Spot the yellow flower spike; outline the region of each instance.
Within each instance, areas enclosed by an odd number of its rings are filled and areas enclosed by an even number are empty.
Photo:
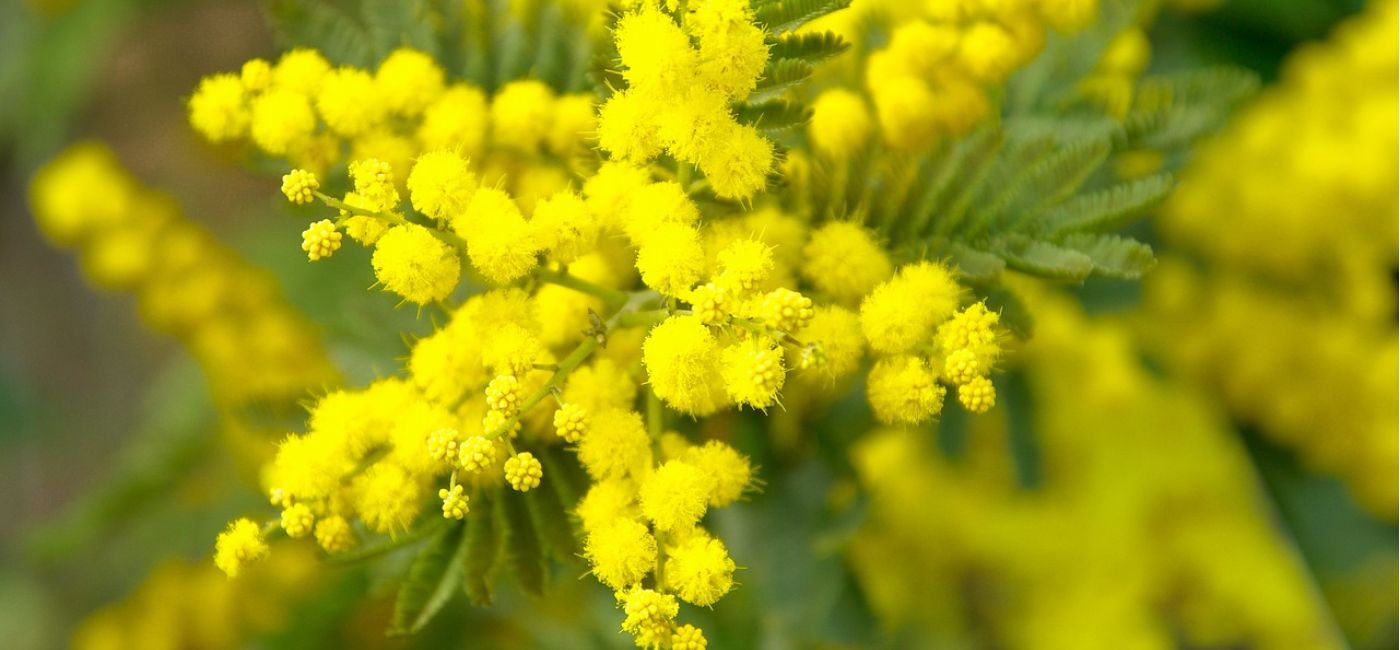
[[[260,58],[254,58],[244,63],[241,67],[239,77],[245,91],[252,93],[260,92],[268,88],[272,82],[272,66],[267,60]]]
[[[589,425],[589,418],[586,410],[581,405],[565,402],[554,413],[553,422],[557,435],[566,442],[577,443],[587,432]]]
[[[700,322],[709,325],[717,325],[728,321],[729,315],[726,306],[728,299],[725,289],[714,283],[707,283],[697,287],[690,292],[688,299],[691,304],[693,313]]]
[[[301,249],[306,252],[306,257],[315,263],[330,256],[340,249],[341,232],[335,229],[335,223],[328,219],[323,219],[308,226],[306,230],[301,233]]]
[[[438,495],[442,502],[442,513],[444,518],[459,520],[463,519],[469,512],[470,496],[465,494],[463,484],[454,484],[449,488],[439,489]]]
[[[280,517],[280,525],[290,538],[301,538],[311,533],[315,522],[315,517],[310,508],[305,504],[298,503],[290,506],[283,510]]]
[[[725,546],[721,541],[701,532],[691,536],[673,548],[669,547],[665,574],[666,586],[674,591],[684,601],[700,607],[710,607],[734,587],[733,573],[736,567]]]
[[[522,389],[520,383],[514,375],[500,375],[491,380],[485,391],[488,406],[491,410],[500,412],[511,417],[517,413],[522,397]]]
[[[941,412],[946,389],[936,381],[925,360],[921,358],[905,355],[882,359],[871,369],[867,381],[867,397],[877,419],[888,424],[917,424],[927,421]]]
[[[449,464],[457,463],[460,432],[455,428],[445,427],[436,429],[428,434],[426,447],[429,455],[437,461]]]
[[[262,538],[261,530],[257,523],[243,517],[231,523],[225,532],[220,534],[217,538],[214,557],[216,565],[230,578],[235,578],[244,567],[266,556],[270,549]]]
[[[584,546],[584,555],[592,567],[591,571],[598,580],[612,589],[621,590],[638,583],[655,568],[657,559],[657,543],[644,524],[630,518],[618,518],[588,533]]]
[[[504,468],[505,479],[513,489],[522,492],[526,492],[540,485],[543,474],[542,465],[530,452],[523,452],[513,456],[506,461]]]
[[[641,485],[640,502],[643,515],[660,531],[684,531],[696,524],[706,511],[713,481],[696,467],[683,461],[668,461],[651,473]]]
[[[376,276],[386,289],[401,296],[407,301],[420,305],[444,299],[457,287],[460,271],[460,261],[455,250],[431,235],[426,228],[412,224],[391,227],[377,242],[371,261]]]
[[[328,553],[335,554],[347,552],[354,549],[358,541],[350,524],[343,516],[333,515],[322,519],[317,522],[314,535],[318,545]]]
[[[467,161],[457,154],[450,151],[431,151],[420,156],[414,164],[407,180],[407,185],[413,206],[424,215],[437,219],[449,220],[464,211],[477,188],[476,176],[469,170]]]
[[[985,413],[995,405],[996,392],[991,380],[985,376],[977,376],[957,388],[959,402],[970,412],[977,414]]]
[[[726,389],[735,403],[746,404],[755,409],[764,410],[777,402],[777,396],[783,385],[786,374],[783,363],[784,358],[783,351],[770,340],[762,337],[756,337],[747,341],[742,341],[728,347],[723,352],[723,377]]]
[[[459,450],[457,461],[458,466],[466,472],[475,473],[480,472],[493,465],[496,461],[496,448],[493,442],[482,436],[471,436],[459,445]]]
[[[805,328],[811,321],[815,313],[811,299],[795,291],[780,287],[765,295],[760,306],[760,311],[764,324],[773,329],[783,332],[792,333]]]
[[[215,74],[203,78],[188,104],[189,119],[192,126],[211,142],[223,142],[238,139],[247,134],[251,118],[250,110],[246,101],[244,87],[239,78],[231,74]]]
[[[634,586],[630,591],[620,594],[625,616],[622,626],[623,631],[631,633],[637,646],[641,648],[659,648],[669,642],[674,619],[680,608],[675,596]]]
[[[686,624],[677,627],[673,633],[671,640],[671,650],[706,650],[707,646],[707,640],[700,629],[690,624]]]
[[[282,177],[281,191],[292,204],[303,205],[308,204],[315,200],[314,192],[320,188],[319,181],[314,173],[303,169],[293,169]]]

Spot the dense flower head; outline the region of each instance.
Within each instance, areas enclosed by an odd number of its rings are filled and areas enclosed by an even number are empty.
[[[698,522],[706,510],[711,490],[711,479],[698,468],[684,461],[674,460],[666,462],[649,475],[642,483],[640,493],[640,503],[643,515],[660,531],[685,531]]]
[[[444,518],[462,520],[470,511],[470,496],[465,494],[463,485],[458,484],[447,488],[439,489],[438,496],[442,501],[442,513]]]
[[[720,347],[711,332],[695,317],[670,317],[651,331],[642,350],[650,386],[659,398],[676,410],[695,415],[708,415],[728,403],[722,384]]]
[[[622,624],[622,630],[631,633],[637,646],[641,648],[658,648],[669,641],[673,621],[679,611],[679,604],[674,596],[653,590],[636,587],[618,595],[626,616]]]
[[[862,329],[872,349],[883,354],[907,352],[929,341],[935,327],[954,314],[962,291],[947,268],[935,262],[922,262],[901,267],[897,275],[876,287],[862,302],[860,314]]]
[[[350,524],[343,516],[333,515],[320,519],[316,524],[314,534],[317,544],[328,553],[335,554],[347,552],[353,549],[359,543]]]
[[[543,475],[541,462],[529,452],[523,452],[509,458],[504,465],[505,477],[509,485],[514,489],[521,492],[526,492],[531,489],[539,486]]]
[[[868,294],[881,283],[889,279],[894,271],[888,256],[875,239],[872,233],[856,224],[843,221],[831,221],[813,232],[803,250],[802,275],[819,290],[844,303],[853,304]]]
[[[254,522],[247,519],[238,519],[230,524],[227,530],[219,536],[216,543],[215,562],[219,569],[231,578],[237,577],[241,570],[249,564],[265,557],[269,553],[269,548],[262,538],[261,528]]]
[[[778,392],[782,387],[786,376],[783,351],[771,341],[757,337],[746,341],[739,342],[723,350],[722,369],[725,385],[731,399],[737,404],[743,404],[761,410],[776,404]]]
[[[191,125],[209,140],[216,142],[231,140],[241,137],[247,132],[251,118],[242,83],[237,76],[225,73],[205,77],[189,101],[188,108]]]
[[[587,433],[578,444],[577,450],[579,461],[594,479],[619,478],[640,473],[647,465],[650,455],[650,442],[640,416],[633,412],[615,408],[608,408],[595,413]]]
[[[280,525],[290,538],[301,538],[311,533],[315,522],[315,517],[308,505],[300,503],[296,503],[289,506],[282,511],[280,518]]]
[[[941,412],[946,389],[936,381],[925,360],[911,356],[892,356],[878,361],[870,372],[867,387],[867,394],[876,418],[887,423],[899,423],[916,424],[926,421]]]
[[[450,220],[465,210],[476,189],[475,175],[468,168],[467,161],[457,154],[446,150],[435,150],[424,154],[416,160],[407,180],[407,184],[413,206],[422,213],[435,219]]]
[[[427,105],[441,93],[444,86],[444,73],[435,61],[425,53],[409,48],[400,48],[393,51],[380,65],[375,74],[374,81],[380,98],[392,112],[410,116],[420,114]]]
[[[411,223],[391,228],[376,242],[372,262],[376,276],[386,289],[395,293],[410,302],[421,305],[446,298],[456,287],[460,272],[460,261],[455,250],[439,240],[423,227]]]
[[[303,233],[302,250],[306,252],[309,259],[314,262],[329,257],[340,248],[343,235],[331,220],[320,220],[310,225]]]
[[[630,518],[618,518],[589,532],[584,545],[584,553],[592,568],[592,572],[604,585],[620,590],[638,583],[654,569],[658,550],[655,540],[643,524]]]
[[[733,573],[736,567],[723,542],[704,533],[698,532],[668,550],[668,560],[666,568],[666,584],[675,589],[678,596],[686,602],[703,607],[711,606],[734,587]]]

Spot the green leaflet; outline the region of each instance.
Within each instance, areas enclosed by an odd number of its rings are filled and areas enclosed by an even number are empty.
[[[415,557],[397,594],[389,631],[391,637],[416,633],[428,623],[452,597],[463,578],[462,568],[468,548],[464,542],[464,525],[458,522],[444,528]]]
[[[1118,228],[1134,217],[1154,206],[1166,197],[1174,186],[1174,180],[1171,174],[1164,173],[1112,186],[1106,189],[1077,196],[1057,206],[1047,214],[1045,220],[1049,234],[1054,235],[1077,231],[1105,231]]]
[[[573,530],[566,507],[560,500],[559,493],[542,485],[524,494],[524,500],[534,529],[545,551],[562,560],[568,561],[576,556],[578,549]]]
[[[753,3],[757,23],[767,28],[770,33],[779,34],[793,31],[811,21],[850,5],[852,0],[757,0]]]
[[[497,564],[497,559],[501,545],[499,541],[501,533],[495,521],[496,495],[479,491],[472,496],[471,511],[466,518],[465,538],[466,556],[464,564],[463,587],[471,602],[479,606],[490,605],[492,598],[491,585],[492,571]]]
[[[1082,281],[1090,275],[1094,268],[1093,260],[1085,253],[1047,242],[1012,236],[999,241],[993,250],[1004,258],[1009,266],[1018,270],[1054,279],[1077,282]]]
[[[317,49],[333,63],[373,69],[378,62],[372,47],[370,37],[360,22],[335,6],[314,0],[272,0],[265,5],[268,19],[279,39],[291,46],[311,47]]]
[[[816,64],[836,56],[847,50],[850,44],[836,34],[829,31],[797,34],[784,34],[776,38],[771,38],[770,59],[798,59],[811,64]]]
[[[1079,252],[1087,256],[1092,262],[1095,274],[1120,279],[1138,279],[1155,265],[1155,259],[1150,246],[1132,239],[1113,235],[1101,235],[1086,233],[1078,233],[1065,238],[1061,243],[1065,248]]]
[[[757,103],[744,103],[735,108],[736,117],[741,123],[750,124],[769,133],[800,127],[806,124],[812,114],[812,109],[806,106],[780,99]]]
[[[538,595],[542,594],[545,581],[545,567],[541,545],[526,504],[526,495],[502,488],[496,494],[496,523],[503,531],[502,537],[504,544],[503,553],[520,583],[527,593]]]
[[[761,103],[778,97],[788,90],[805,81],[813,74],[814,68],[812,64],[800,59],[770,59],[762,75],[755,88],[748,97],[749,103]]]

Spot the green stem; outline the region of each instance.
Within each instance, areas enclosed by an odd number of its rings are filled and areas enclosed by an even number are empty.
[[[647,416],[648,432],[653,441],[659,440],[664,428],[664,415],[661,402],[653,390],[647,390]]]
[[[448,521],[439,515],[415,528],[409,530],[401,537],[391,538],[378,544],[364,546],[359,549],[340,554],[328,556],[328,563],[337,566],[345,566],[376,558],[395,550],[415,543],[437,532]]]
[[[601,286],[587,281],[572,275],[566,271],[546,268],[540,268],[536,273],[536,277],[542,281],[565,287],[597,297],[610,306],[619,307],[628,301],[629,293]]]

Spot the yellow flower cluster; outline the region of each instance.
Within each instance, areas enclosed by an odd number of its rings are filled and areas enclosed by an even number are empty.
[[[175,336],[190,349],[205,371],[216,401],[227,407],[260,403],[292,404],[307,391],[335,381],[336,376],[312,327],[282,299],[272,279],[251,266],[182,214],[171,197],[144,187],[127,173],[109,150],[95,143],[73,146],[38,172],[30,187],[31,206],[40,230],[54,245],[77,249],[85,276],[98,287],[135,294],[142,318],[153,329]]]
[[[1043,48],[1049,28],[1066,31],[1082,28],[1098,15],[1098,0],[952,0],[931,3],[869,2],[855,7],[833,27],[854,34],[863,15],[883,15],[895,18],[888,46],[864,59],[864,77],[886,145],[905,151],[920,151],[942,137],[954,137],[966,133],[993,114],[998,89],[1013,72],[1029,63]],[[852,96],[817,103],[813,127],[823,132],[821,150],[843,151],[869,120],[863,106],[854,102]],[[853,115],[851,122],[843,124],[838,115]]]
[[[935,643],[1045,649],[1156,647],[1343,648],[1327,605],[1313,588],[1307,569],[1267,507],[1246,448],[1200,393],[1157,377],[1141,364],[1131,328],[1121,321],[1089,317],[1068,298],[1038,285],[1019,292],[1037,315],[1037,331],[1018,356],[1034,401],[1055,406],[1030,412],[1043,469],[1033,490],[1025,488],[1015,466],[1010,424],[986,417],[971,424],[966,451],[956,460],[940,457],[921,436],[905,430],[882,430],[862,440],[853,456],[858,474],[871,499],[868,517],[848,553],[872,609],[912,647]],[[969,575],[996,598],[967,597]]]
[[[1152,310],[1142,326],[1166,363],[1222,392],[1233,412],[1281,443],[1292,447],[1313,466],[1345,477],[1358,499],[1379,515],[1395,517],[1397,352],[1394,273],[1397,262],[1397,102],[1396,3],[1376,3],[1364,14],[1343,26],[1329,43],[1302,49],[1288,61],[1281,83],[1240,116],[1231,129],[1201,155],[1166,208],[1162,228],[1168,241],[1185,249],[1205,263],[1209,276],[1180,259],[1164,265],[1146,284]]]
[[[599,145],[616,159],[638,164],[646,163],[664,151],[678,161],[700,167],[716,196],[745,200],[763,189],[773,160],[773,146],[755,127],[738,122],[729,107],[730,102],[743,99],[754,89],[768,61],[769,50],[764,31],[754,23],[754,13],[747,0],[695,0],[676,16],[666,10],[677,3],[641,3],[621,16],[613,33],[627,89],[617,91],[600,109],[598,128]]]

